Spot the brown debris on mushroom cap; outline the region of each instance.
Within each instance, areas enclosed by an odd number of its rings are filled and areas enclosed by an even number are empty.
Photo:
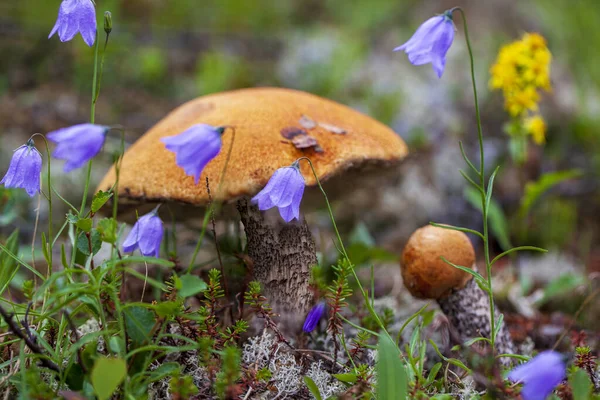
[[[120,172],[119,197],[126,201],[174,201],[197,205],[206,205],[209,201],[204,179],[209,178],[214,198],[221,200],[232,200],[245,195],[252,196],[265,186],[274,171],[281,167],[288,166],[299,157],[308,156],[313,162],[319,178],[325,180],[346,170],[366,164],[388,164],[401,160],[407,153],[407,147],[400,137],[388,127],[369,117],[341,104],[307,93],[283,88],[254,88],[221,93],[200,97],[177,108],[154,126],[126,151]],[[221,194],[217,197],[217,188],[233,133],[229,128],[223,136],[223,145],[220,154],[207,165],[197,185],[175,162],[175,154],[166,149],[160,138],[177,135],[198,122],[216,126],[235,126],[235,140],[232,153]],[[348,132],[344,135],[334,135],[317,126],[312,132],[323,151],[318,153],[313,149],[299,149],[282,139],[281,132],[285,127],[296,126],[304,114],[314,120],[338,126]],[[98,190],[108,190],[115,182],[114,166],[99,184]],[[317,184],[306,162],[300,164],[308,186]]]
[[[436,227],[429,225],[416,230],[409,239],[403,251],[401,258],[401,270],[404,284],[413,296],[420,298],[438,299],[448,295],[454,291],[463,288],[473,276],[448,264],[441,259],[442,256],[449,261],[457,265],[471,268],[475,261],[475,255],[473,247],[468,237],[463,232]]]

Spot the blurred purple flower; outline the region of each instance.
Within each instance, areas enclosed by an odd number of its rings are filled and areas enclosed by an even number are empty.
[[[197,184],[202,171],[209,162],[219,154],[222,146],[221,136],[226,128],[222,127],[216,128],[210,125],[204,124],[196,124],[180,134],[175,136],[162,138],[161,141],[166,144],[166,148],[176,154],[176,164],[184,170],[187,175],[193,176],[196,184]]]
[[[97,27],[95,8],[92,0],[63,0],[60,6],[57,20],[48,38],[52,37],[57,31],[61,42],[71,41],[79,31],[83,39],[86,44],[91,47],[95,42]]]
[[[303,331],[308,333],[313,331],[316,327],[324,314],[326,309],[326,306],[324,302],[320,302],[314,306],[309,312],[305,320],[303,327]]]
[[[514,368],[507,376],[509,380],[516,382],[523,383],[523,387],[520,394],[524,400],[544,400],[551,394],[556,386],[566,378],[566,365],[564,355],[555,351],[545,351],[540,353],[529,361]]]
[[[433,17],[424,22],[407,42],[400,46],[394,49],[394,51],[399,51],[403,50],[408,56],[410,62],[414,65],[421,65],[431,63],[434,70],[439,78],[442,76],[446,62],[446,54],[452,43],[454,36],[454,26],[451,11],[446,11],[444,14]]]
[[[276,170],[265,187],[250,201],[254,204],[258,204],[259,210],[265,210],[278,206],[281,217],[288,223],[293,219],[299,219],[299,208],[305,186],[305,181],[300,171],[298,160],[289,167],[284,167]]]
[[[40,176],[42,165],[42,160],[41,155],[34,145],[34,141],[30,139],[26,144],[16,149],[14,152],[7,172],[0,182],[0,184],[4,184],[6,188],[23,188],[31,198],[37,193],[40,192]]]
[[[65,160],[64,173],[83,166],[88,161],[98,154],[102,147],[109,127],[87,123],[60,129],[47,134],[47,138],[58,145],[53,153],[54,158]]]
[[[145,256],[150,256],[159,257],[160,250],[163,234],[163,223],[158,214],[158,207],[151,212],[139,218],[123,243],[123,252],[132,252],[139,248],[140,252]]]

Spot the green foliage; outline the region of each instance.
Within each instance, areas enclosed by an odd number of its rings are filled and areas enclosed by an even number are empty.
[[[200,277],[193,275],[189,274],[185,274],[180,277],[175,277],[175,287],[178,291],[178,295],[184,298],[193,296],[206,290],[208,286]]]
[[[150,340],[150,335],[156,322],[154,313],[146,308],[141,306],[133,306],[123,309],[126,332],[134,347],[138,347]]]
[[[322,400],[322,397],[318,388],[313,379],[308,376],[304,376],[303,378],[304,382],[312,395],[313,395],[316,400]]]
[[[91,373],[91,381],[95,392],[99,400],[106,400],[110,399],[114,392],[125,378],[127,373],[127,366],[124,360],[117,358],[111,358],[99,357],[95,363]]]
[[[521,201],[518,213],[520,219],[525,219],[529,213],[532,207],[541,197],[545,193],[553,187],[567,180],[577,178],[582,176],[582,171],[574,169],[572,170],[564,171],[560,171],[544,174],[538,181],[526,183],[525,192]]]
[[[91,213],[94,214],[100,210],[113,195],[113,193],[111,192],[105,192],[100,190],[94,195],[91,206]]]
[[[591,382],[588,374],[584,370],[580,369],[576,369],[574,373],[569,377],[569,382],[571,386],[573,396],[573,400],[587,400],[591,398],[593,386]]]
[[[16,260],[3,251],[0,251],[0,296],[7,289],[18,270],[18,264]],[[5,246],[12,254],[17,254],[18,250],[18,245],[19,231],[15,230],[8,238],[6,241]]]
[[[401,355],[396,345],[385,334],[379,337],[378,348],[378,358],[376,366],[377,376],[377,399],[402,399],[406,398],[408,393],[407,378],[405,367],[400,357]]]
[[[170,392],[174,398],[185,400],[189,399],[198,393],[198,388],[194,384],[192,376],[188,375],[178,375],[173,377],[170,381]]]
[[[107,243],[111,244],[115,244],[117,240],[117,221],[112,218],[105,218],[98,221],[97,226],[97,230],[100,235],[101,241]]]
[[[220,352],[222,364],[220,373],[217,375],[215,385],[216,392],[220,398],[233,398],[232,394],[235,394],[235,390],[234,386],[240,375],[240,365],[241,351],[236,347],[229,346]]]

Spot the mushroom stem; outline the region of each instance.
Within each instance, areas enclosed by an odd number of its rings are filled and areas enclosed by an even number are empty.
[[[244,197],[236,203],[247,236],[247,252],[253,262],[254,278],[260,282],[263,289],[263,293],[275,311],[290,321],[294,328],[301,323],[313,302],[313,295],[309,285],[312,266],[317,264],[316,247],[306,222],[282,224],[276,229],[266,222],[261,212]]]
[[[470,339],[478,337],[491,338],[490,311],[489,298],[487,294],[480,288],[475,279],[470,279],[463,288],[455,291],[448,296],[437,299],[438,304],[460,336],[463,343]],[[495,344],[497,354],[514,354],[514,346],[509,333],[504,324],[499,329]],[[502,357],[501,362],[506,365],[511,364],[511,359],[507,357]],[[496,307],[495,313],[496,322],[500,315]]]

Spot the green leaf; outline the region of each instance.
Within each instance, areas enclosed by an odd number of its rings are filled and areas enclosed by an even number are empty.
[[[109,358],[101,357],[97,359],[91,372],[91,382],[95,392],[99,400],[109,400],[114,392],[125,378],[127,373],[127,366],[124,360],[117,358]]]
[[[558,298],[565,295],[573,292],[578,287],[586,284],[588,281],[586,277],[582,275],[571,273],[566,273],[552,280],[543,290],[543,297],[538,301],[538,305],[545,303],[549,300]]]
[[[333,376],[338,380],[344,383],[353,384],[357,381],[357,377],[356,374],[350,373],[343,373],[339,374],[334,374]]]
[[[377,398],[381,400],[390,399],[405,399],[407,396],[407,377],[404,364],[400,358],[400,353],[398,348],[394,342],[386,335],[381,335],[378,344],[378,358],[376,366],[377,378],[377,389],[376,387]]]
[[[103,242],[112,244],[116,243],[117,239],[117,221],[112,218],[105,218],[98,221],[97,228]]]
[[[573,400],[587,400],[591,398],[592,388],[592,384],[590,380],[589,376],[583,369],[578,369],[570,376],[569,381],[571,385],[573,397]]]
[[[91,218],[82,218],[77,221],[76,226],[81,230],[84,232],[88,233],[92,230],[93,222]]]
[[[493,184],[500,167],[498,165],[490,177],[488,182],[488,186],[486,194],[486,215],[490,214],[489,213],[489,209],[491,201],[493,189]]]
[[[314,381],[308,376],[304,376],[303,378],[306,385],[311,393],[315,398],[317,400],[322,400],[322,397],[318,388]]]
[[[462,266],[457,265],[449,261],[445,258],[441,257],[442,260],[453,267],[461,270],[475,277],[478,281],[486,287],[487,287],[487,280],[481,275],[477,272],[470,268],[469,268]]]
[[[91,253],[90,250],[90,243],[87,236],[85,232],[80,232],[77,239],[76,245],[79,252],[86,256],[94,255],[100,250],[102,241],[99,232],[95,229],[93,229],[90,234],[91,244]]]
[[[163,379],[169,376],[173,376],[175,374],[179,374],[181,367],[178,363],[172,362],[169,362],[162,364],[157,368],[153,371],[151,371],[149,377],[148,382],[155,382]]]
[[[93,199],[92,202],[91,209],[92,213],[95,213],[101,209],[104,205],[113,195],[114,194],[110,192],[106,192],[100,191],[95,194]]]
[[[171,318],[176,316],[180,314],[182,307],[182,303],[179,301],[165,301],[158,304],[154,306],[154,310],[158,316],[158,317],[163,318],[169,317]]]
[[[507,250],[512,247],[510,239],[510,234],[508,221],[500,205],[492,198],[491,198],[488,204],[489,208],[488,211],[489,225],[492,232],[503,250]],[[481,211],[481,194],[473,188],[467,187],[464,192],[464,197],[472,206]]]
[[[0,295],[7,289],[18,270],[18,265],[16,260],[3,251],[0,251]],[[18,236],[19,232],[17,228],[8,238],[5,247],[13,254],[18,253]]]
[[[176,287],[178,290],[178,295],[184,298],[190,297],[202,292],[207,289],[207,284],[199,277],[194,275],[188,274],[179,277],[180,287]]]
[[[561,171],[545,174],[536,182],[530,182],[525,185],[525,192],[521,201],[518,213],[519,217],[522,219],[526,218],[533,204],[546,192],[553,187],[567,180],[582,176],[582,171],[575,169],[571,170]]]
[[[41,237],[42,245],[42,249],[41,249],[45,260],[49,265],[50,261],[48,249],[48,244],[45,233],[43,232],[42,231]]]
[[[494,328],[493,337],[494,337],[494,341],[496,341],[497,336],[503,324],[504,320],[504,315],[501,313],[500,313],[498,318],[496,321]]]
[[[433,383],[438,373],[442,366],[442,362],[437,362],[431,369],[428,374],[427,379],[424,386],[427,386]]]
[[[113,353],[119,354],[125,351],[126,349],[123,339],[119,336],[114,336],[109,339],[109,347]]]
[[[127,333],[134,346],[137,347],[150,340],[150,335],[156,321],[154,313],[146,308],[139,306],[133,306],[124,309],[125,325]]]

